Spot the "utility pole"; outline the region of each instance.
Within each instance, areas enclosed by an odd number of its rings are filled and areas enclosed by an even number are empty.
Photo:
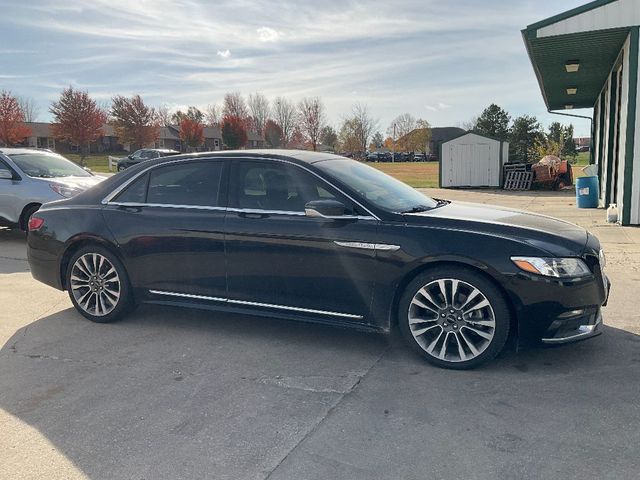
[[[396,135],[396,124],[394,121],[393,126],[393,131],[392,158],[392,163],[395,163],[395,153]]]

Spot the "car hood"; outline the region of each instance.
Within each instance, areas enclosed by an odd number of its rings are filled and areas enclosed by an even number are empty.
[[[438,219],[449,222],[451,227],[463,229],[483,230],[487,233],[515,237],[519,240],[543,249],[555,255],[581,255],[587,242],[588,232],[583,228],[569,222],[544,215],[503,207],[472,203],[460,202],[452,202],[438,208],[424,212],[406,215],[410,223],[416,222],[422,223],[430,219]]]
[[[94,174],[93,176],[82,177],[76,176],[55,177],[49,178],[41,178],[33,177],[33,180],[39,181],[50,184],[52,183],[83,191],[88,189],[108,178]]]

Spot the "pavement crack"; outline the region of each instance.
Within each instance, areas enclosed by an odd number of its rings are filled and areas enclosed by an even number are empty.
[[[326,412],[303,436],[283,457],[267,474],[264,478],[264,480],[269,480],[277,469],[311,436],[317,431],[320,427],[347,398],[354,393],[363,380],[379,363],[386,353],[391,349],[389,345],[378,357],[361,375],[357,375],[357,379],[349,389],[341,394]]]

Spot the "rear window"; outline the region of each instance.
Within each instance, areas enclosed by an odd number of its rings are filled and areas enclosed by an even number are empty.
[[[137,179],[115,198],[115,202],[126,203],[139,203],[169,205],[200,206],[220,206],[220,187],[223,166],[223,162],[188,162],[190,163],[175,164],[159,167]]]

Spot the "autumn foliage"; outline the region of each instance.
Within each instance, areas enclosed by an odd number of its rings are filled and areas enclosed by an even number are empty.
[[[244,147],[246,144],[248,139],[247,134],[246,122],[244,118],[232,115],[228,115],[223,118],[221,127],[222,131],[222,138],[225,145],[231,149],[238,149]]]
[[[183,116],[180,122],[179,129],[179,134],[182,141],[191,148],[195,148],[203,144],[204,140],[204,129],[203,124],[195,119]]]
[[[264,129],[264,136],[266,144],[270,148],[281,148],[283,143],[283,135],[282,128],[276,123],[270,119],[266,121]]]
[[[0,143],[10,146],[23,141],[27,137],[31,136],[31,131],[24,123],[24,114],[17,99],[8,92],[2,91],[0,94]]]
[[[50,110],[54,117],[52,128],[55,137],[69,142],[80,147],[81,162],[88,152],[89,145],[104,135],[104,125],[107,119],[106,114],[89,95],[86,91],[74,90],[71,86],[63,90],[58,101],[52,103]]]
[[[130,98],[118,95],[112,98],[111,117],[111,122],[121,144],[131,144],[138,148],[153,143],[158,139],[160,131],[160,120],[158,115],[153,108],[146,106],[140,96],[136,95]]]

